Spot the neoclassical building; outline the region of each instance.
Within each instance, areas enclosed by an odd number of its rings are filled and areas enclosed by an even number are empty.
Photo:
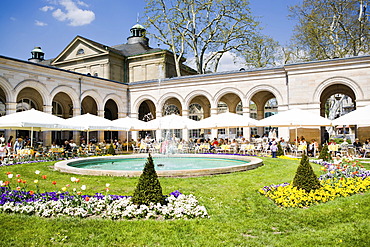
[[[150,119],[173,113],[199,120],[221,112],[228,111],[260,119],[279,112],[298,107],[325,117],[334,113],[328,111],[336,107],[342,110],[347,108],[337,106],[345,103],[349,111],[370,104],[370,56],[365,56],[292,64],[271,68],[235,71],[198,75],[189,67],[182,65],[183,76],[175,78],[175,69],[172,53],[166,50],[150,47],[143,27],[137,24],[131,30],[131,35],[125,44],[109,47],[82,37],[78,36],[54,59],[44,61],[44,54],[40,48],[35,48],[32,52],[32,58],[26,61],[0,56],[0,111],[1,115],[32,108],[66,118],[85,113],[89,113],[113,119],[129,116],[141,119]],[[73,137],[78,143],[80,132],[38,132],[38,137],[43,139],[47,145],[53,141]],[[176,134],[185,139],[202,135],[213,136],[218,134],[224,134],[224,130],[178,130]],[[252,134],[263,134],[266,130],[262,128],[246,128],[232,130],[234,135],[243,135],[248,137]],[[126,139],[125,133],[96,132],[94,137],[99,140],[112,137]],[[313,137],[320,139],[322,130],[317,129],[305,129],[300,132],[307,139]],[[357,135],[361,138],[370,138],[369,128],[359,128]],[[279,128],[279,135],[289,139],[290,134],[288,128]],[[16,135],[15,131],[7,131],[6,135]]]

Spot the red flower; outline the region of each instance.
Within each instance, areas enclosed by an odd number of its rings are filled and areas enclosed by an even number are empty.
[[[34,194],[34,191],[30,190],[32,191],[29,191],[29,194],[32,195]]]
[[[6,175],[13,174],[11,172],[7,172]]]
[[[17,179],[18,178],[22,176],[20,174],[16,174]]]
[[[19,183],[22,183],[22,179],[17,179],[18,184]]]
[[[18,186],[18,187],[15,188],[18,190],[20,190],[22,188]]]
[[[46,175],[42,175],[42,179],[46,179],[48,177]]]
[[[77,178],[75,181],[76,183],[80,182],[80,179]]]
[[[4,184],[5,186],[9,185],[10,182],[9,181],[5,181]]]
[[[91,199],[89,197],[85,197],[85,201],[89,201]]]
[[[56,185],[56,181],[52,181],[52,184],[55,185]]]
[[[105,191],[108,192],[110,190],[108,186],[106,189],[105,187]]]
[[[21,180],[23,181],[21,182],[25,184],[26,182],[26,180]]]

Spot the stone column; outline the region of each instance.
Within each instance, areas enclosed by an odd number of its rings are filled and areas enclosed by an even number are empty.
[[[15,102],[6,102],[6,115],[8,115],[16,112],[16,107],[17,103]],[[7,142],[10,136],[13,136],[13,142],[15,141],[16,135],[16,130],[12,129],[7,129],[5,132],[5,138]]]
[[[250,127],[243,127],[243,134],[242,132],[243,137],[247,139],[248,140],[250,140],[251,130],[250,132]],[[243,116],[250,118],[248,117],[250,117],[249,108],[250,107],[244,107],[243,105]]]
[[[156,130],[156,140],[159,141],[162,139],[162,130]],[[156,111],[156,118],[158,118],[162,117],[162,112],[160,111]]]
[[[216,129],[211,129],[211,135],[210,139],[217,138],[218,136],[218,130]],[[217,107],[213,107],[212,109],[211,107],[211,116],[217,115],[218,114],[218,110]]]
[[[189,139],[189,130],[187,129],[183,129],[182,132],[182,138],[186,141],[190,140]],[[189,114],[189,110],[186,109],[185,111],[183,108],[182,113],[182,117],[184,117],[188,118]]]
[[[45,131],[41,134],[42,136],[43,142],[43,146],[51,146],[52,142],[52,131]],[[44,111],[45,113],[52,114],[52,105],[44,105]]]
[[[97,131],[97,140],[98,144],[99,142],[103,142],[104,138],[104,131]],[[99,117],[103,117],[104,119],[104,110],[99,110],[98,109],[97,114]]]

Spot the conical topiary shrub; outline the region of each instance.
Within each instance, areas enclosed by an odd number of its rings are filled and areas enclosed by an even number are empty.
[[[111,143],[107,151],[108,154],[112,155],[116,155],[116,154],[113,143]]]
[[[149,205],[151,202],[155,204],[159,203],[163,205],[164,199],[162,192],[162,189],[155,169],[153,160],[150,154],[149,154],[148,158],[142,173],[140,177],[132,199],[133,203],[137,205]]]
[[[308,192],[319,188],[321,187],[320,183],[311,166],[307,155],[303,154],[300,164],[297,169],[293,182],[293,186],[298,188],[303,189]]]
[[[322,159],[324,161],[329,161],[330,159],[330,155],[329,151],[328,146],[327,144],[324,144],[322,150],[320,152],[318,159]]]
[[[277,146],[278,147],[277,154],[277,156],[284,156],[284,152],[279,142]]]

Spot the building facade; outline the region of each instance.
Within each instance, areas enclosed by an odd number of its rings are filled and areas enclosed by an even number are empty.
[[[229,111],[260,119],[279,112],[294,108],[299,108],[324,116],[328,116],[327,100],[336,95],[349,99],[354,108],[370,105],[370,56],[365,56],[285,65],[280,67],[198,75],[188,67],[182,64],[183,77],[176,77],[172,54],[166,50],[150,48],[143,27],[136,25],[132,28],[127,44],[109,47],[78,36],[54,59],[45,61],[42,49],[33,49],[31,61],[26,61],[0,56],[0,111],[2,115],[32,108],[66,118],[86,113],[102,116],[112,120],[126,116],[138,118],[142,120],[154,118],[173,113],[199,120],[224,111]],[[72,136],[78,143],[80,132],[46,132],[39,134],[47,146],[54,139],[66,139]],[[183,130],[178,133],[185,139],[205,134],[212,136],[217,135],[217,129],[205,133],[201,130]],[[266,130],[262,128],[250,129],[235,130],[234,134],[248,137],[252,134],[262,135]],[[312,137],[320,139],[322,130],[317,129],[304,129],[299,133],[308,139]],[[370,138],[369,128],[360,128],[357,134],[361,138]],[[279,135],[289,139],[291,130],[279,127]],[[97,132],[94,138],[100,140],[109,138],[105,132]],[[118,133],[114,138],[126,139],[125,133]],[[6,135],[16,135],[15,131],[7,131]]]

